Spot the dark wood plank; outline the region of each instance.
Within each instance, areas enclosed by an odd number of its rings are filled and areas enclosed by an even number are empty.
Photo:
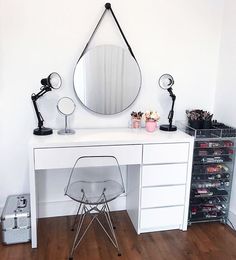
[[[196,224],[189,227],[187,232],[183,232],[178,230],[155,232],[137,235],[125,211],[111,213],[116,227],[117,238],[121,248],[122,253],[121,257],[117,256],[117,252],[108,239],[101,228],[95,223],[88,232],[75,254],[73,259],[92,260],[109,260],[113,259],[122,260],[197,260],[219,260],[217,259],[231,260],[236,259],[236,232],[232,231],[228,226],[218,223],[214,223]],[[7,246],[0,244],[0,260],[64,260],[68,259],[70,249],[74,233],[69,229],[74,218],[69,216],[67,217],[62,217],[42,219],[39,220],[39,230],[38,235],[39,245],[37,249],[31,249],[30,243]]]

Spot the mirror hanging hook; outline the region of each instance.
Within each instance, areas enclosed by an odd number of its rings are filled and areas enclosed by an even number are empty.
[[[111,9],[111,4],[109,2],[105,4],[105,8],[107,9]]]

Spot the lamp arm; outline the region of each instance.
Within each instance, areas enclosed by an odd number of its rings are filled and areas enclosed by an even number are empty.
[[[43,86],[40,91],[36,94],[34,92],[31,96],[31,99],[36,101],[36,100],[42,96],[49,91],[53,90],[51,88],[47,86]]]
[[[35,94],[33,93],[31,96],[31,97],[33,104],[36,114],[38,122],[38,126],[40,130],[43,126],[43,122],[44,120],[41,114],[38,109],[37,102],[36,102],[38,98],[39,98],[45,94],[46,92],[51,91],[51,88],[47,86],[43,86],[43,87],[39,93]]]
[[[38,121],[38,127],[41,129],[42,128],[44,119],[43,118],[41,114],[38,109],[37,105],[36,100],[32,99],[32,100],[36,114]]]
[[[169,121],[169,125],[170,129],[172,127],[172,123],[174,114],[174,106],[176,98],[177,97],[173,94],[172,89],[171,87],[167,89],[170,94],[170,95],[172,99],[172,104],[171,109],[168,116]]]

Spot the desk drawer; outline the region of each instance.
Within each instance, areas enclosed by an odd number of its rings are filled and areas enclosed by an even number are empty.
[[[168,185],[181,184],[185,184],[186,182],[187,168],[187,164],[165,164],[163,165],[147,165],[143,166],[142,179],[142,185],[143,187],[148,186]]]
[[[177,186],[172,186],[156,187],[142,188],[141,208],[161,207],[166,206],[184,205],[185,195],[185,185],[181,185]]]
[[[141,219],[140,226],[141,224],[141,229],[149,229],[153,228],[153,230],[158,230],[158,229],[162,230],[167,229],[179,228],[183,221],[183,217],[184,207],[182,206],[177,206],[175,207],[158,208],[152,209],[145,209],[141,210]]]
[[[116,157],[120,165],[141,164],[142,149],[142,145],[123,145],[119,146],[111,146],[77,147],[48,148],[35,149],[35,170],[44,169],[67,168],[72,168],[77,158],[81,156],[95,156],[99,155],[100,156],[111,155]]]
[[[187,162],[188,160],[188,156],[189,144],[187,143],[173,143],[171,144],[152,144],[144,145],[143,159],[143,163],[145,164],[158,163],[170,163]]]

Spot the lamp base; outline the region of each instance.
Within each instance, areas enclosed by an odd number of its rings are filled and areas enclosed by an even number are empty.
[[[36,135],[49,135],[53,133],[53,130],[51,128],[41,127],[43,128],[38,128],[34,129],[33,134]]]
[[[160,125],[160,130],[165,131],[176,131],[177,129],[178,128],[174,125],[173,124],[170,128],[170,125],[166,124],[164,125]]]

